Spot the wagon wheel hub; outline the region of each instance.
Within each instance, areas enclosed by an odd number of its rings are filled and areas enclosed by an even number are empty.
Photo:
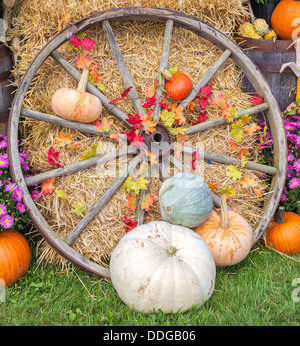
[[[173,152],[173,148],[174,138],[172,134],[168,128],[161,123],[157,123],[155,128],[155,132],[147,134],[144,130],[141,134],[144,138],[143,145],[144,143],[144,149],[141,151],[145,150],[156,156],[157,156],[159,162],[163,161],[170,156]]]

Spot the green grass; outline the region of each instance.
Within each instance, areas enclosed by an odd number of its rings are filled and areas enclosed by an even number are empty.
[[[300,263],[261,246],[257,245],[243,262],[237,265],[223,269],[218,269],[214,292],[211,298],[200,308],[193,308],[183,313],[169,314],[158,313],[144,314],[128,308],[119,298],[110,281],[96,277],[76,268],[66,273],[57,266],[45,263],[38,265],[34,258],[28,273],[20,281],[5,290],[5,302],[0,302],[0,326],[153,326],[300,326],[300,284],[293,286],[293,280],[300,277]],[[293,291],[298,288],[299,292],[295,291],[294,295],[299,302],[293,300]],[[293,257],[299,261],[299,255]],[[34,254],[34,243],[32,245]]]

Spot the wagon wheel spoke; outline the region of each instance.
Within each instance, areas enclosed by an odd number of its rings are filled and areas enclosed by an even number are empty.
[[[84,160],[68,165],[62,168],[59,168],[30,177],[26,178],[25,181],[26,185],[29,186],[40,183],[53,177],[59,177],[64,176],[68,174],[74,173],[94,166],[103,164],[105,163],[127,155],[134,155],[136,152],[135,148],[131,147],[114,151],[101,155],[100,155]]]
[[[132,79],[123,57],[117,41],[115,37],[112,29],[108,21],[104,20],[102,24],[105,33],[110,46],[111,51],[115,59],[122,77],[124,84],[126,89],[132,87],[128,94],[129,97],[132,103],[136,113],[144,114],[145,113],[140,100],[139,96],[135,87]]]
[[[116,106],[110,102],[103,93],[92,84],[88,81],[87,84],[86,90],[100,99],[103,105],[106,109],[109,112],[124,124],[127,128],[131,129],[131,125],[126,121],[127,117],[127,115]],[[53,59],[63,68],[78,82],[80,81],[81,75],[72,65],[61,56],[58,52],[54,50],[50,54]]]
[[[102,132],[97,132],[97,126],[80,122],[73,121],[69,120],[56,116],[40,112],[34,111],[24,108],[22,108],[20,114],[22,116],[36,120],[37,120],[57,125],[63,127],[71,129],[80,131],[81,132],[87,133],[99,136],[106,136],[108,135],[112,132],[110,131],[104,133]],[[121,139],[125,139],[125,135],[121,134],[123,133],[118,133]]]
[[[204,122],[190,127],[186,129],[185,134],[189,135],[204,131],[213,128],[217,126],[223,125],[227,123],[227,121],[224,117],[220,117],[215,119]],[[239,112],[238,111],[238,115],[236,119],[240,119],[242,116],[247,115],[252,115],[256,114],[260,112],[266,111],[269,109],[269,105],[267,103],[263,103],[263,104],[246,109]]]
[[[219,58],[214,64],[205,74],[200,80],[193,88],[192,90],[187,97],[183,100],[182,100],[178,106],[178,109],[186,109],[189,103],[189,102],[194,100],[198,94],[201,88],[206,85],[209,81],[216,73],[229,57],[231,55],[231,51],[228,49],[226,49]]]
[[[159,121],[159,116],[161,109],[159,102],[161,99],[163,93],[163,89],[165,84],[165,79],[161,73],[162,70],[168,66],[169,55],[172,35],[173,27],[174,23],[173,20],[167,20],[166,25],[164,37],[163,47],[161,56],[160,61],[159,72],[159,76],[158,78],[159,82],[157,86],[155,98],[156,98],[156,101],[153,113],[153,120],[155,121]]]
[[[77,225],[69,235],[65,238],[65,242],[70,246],[73,242],[96,216],[122,185],[127,178],[129,174],[131,174],[141,160],[141,156],[137,156],[132,159],[127,168],[121,173],[119,177],[114,180],[110,186],[105,192],[98,200],[89,210],[81,221]]]
[[[203,151],[203,154],[204,160],[212,161],[215,162],[228,165],[239,165],[241,164],[241,160],[224,155],[212,153],[211,152]],[[268,175],[275,176],[278,172],[278,168],[261,164],[255,163],[256,162],[247,161],[244,167],[246,169],[257,171]],[[181,148],[184,153],[192,156],[193,152],[197,151],[191,147],[183,146]]]

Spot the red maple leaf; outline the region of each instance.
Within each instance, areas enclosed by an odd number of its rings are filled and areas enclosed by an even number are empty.
[[[199,115],[197,119],[197,122],[192,125],[194,125],[205,122],[208,118],[207,113],[207,111],[202,111],[204,112],[199,112]]]
[[[142,121],[141,116],[142,118],[143,114],[138,114],[134,115],[128,114],[128,119],[126,119],[127,122],[133,125],[133,130],[134,130],[141,126]]]
[[[264,98],[259,96],[259,94],[255,94],[251,99],[250,97],[250,100],[255,107],[255,105],[257,106],[263,103],[264,102]]]
[[[63,166],[58,163],[57,160],[59,156],[59,152],[55,152],[54,148],[52,147],[50,147],[48,151],[48,163],[54,165],[58,167],[58,168],[61,167],[63,168]]]
[[[190,164],[192,172],[193,171],[195,170],[195,161],[198,159],[199,155],[199,149],[196,150],[198,151],[194,151],[192,156],[192,160]]]
[[[154,105],[155,105],[156,101],[156,100],[155,96],[151,96],[153,97],[149,97],[145,98],[145,102],[146,100],[145,104],[142,105],[143,108],[148,108]]]
[[[96,41],[92,40],[88,37],[86,37],[81,40],[81,44],[85,49],[89,51],[91,50],[95,50],[95,47]]]
[[[202,110],[205,110],[208,105],[209,105],[208,98],[206,97],[198,97],[198,103]]]
[[[123,217],[122,218],[125,223],[127,227],[126,229],[126,233],[135,228],[136,226],[137,228],[137,223],[138,225],[137,221],[133,221],[132,219],[125,216]]]
[[[76,36],[71,36],[69,39],[72,44],[77,48],[80,46],[81,46],[82,43],[80,39]]]
[[[129,92],[131,90],[132,86],[128,88],[120,95],[122,96],[113,100],[109,101],[109,103],[113,103],[117,101],[123,100]]]
[[[130,143],[136,146],[138,146],[142,143],[145,138],[141,135],[133,130],[131,131],[126,131],[127,138]]]
[[[210,97],[212,94],[212,85],[207,85],[203,86],[200,90],[200,92],[203,96],[207,97]]]
[[[162,106],[161,107],[163,110],[167,108],[167,106],[164,101],[162,101],[158,103]]]

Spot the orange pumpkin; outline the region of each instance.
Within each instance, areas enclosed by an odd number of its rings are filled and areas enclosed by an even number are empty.
[[[297,28],[300,23],[299,19],[300,17],[300,1],[290,0],[283,0],[278,3],[272,14],[271,21],[271,25],[280,39],[285,40],[292,40],[296,39],[299,35],[300,30]]]
[[[167,91],[166,95],[174,100],[182,100],[186,98],[191,91],[193,87],[192,81],[189,76],[183,73],[178,72],[172,73],[166,69],[165,68],[162,72],[162,73],[166,80],[165,85],[165,90]]]
[[[16,231],[10,230],[0,231],[0,279],[4,280],[6,286],[14,283],[22,276],[26,273],[30,265],[31,259],[31,255],[30,248],[26,239],[23,235]]]
[[[279,207],[276,217],[275,221],[272,221],[266,232],[264,241],[266,245],[271,247],[283,253],[288,254],[293,254],[300,253],[300,216],[293,212],[285,212],[284,207]]]
[[[227,209],[225,194],[222,199],[221,211],[213,210],[207,220],[201,225],[194,229],[206,242],[213,256],[216,266],[230,266],[238,263],[246,257],[250,251],[252,245],[253,235],[252,229],[245,219],[237,213]]]

